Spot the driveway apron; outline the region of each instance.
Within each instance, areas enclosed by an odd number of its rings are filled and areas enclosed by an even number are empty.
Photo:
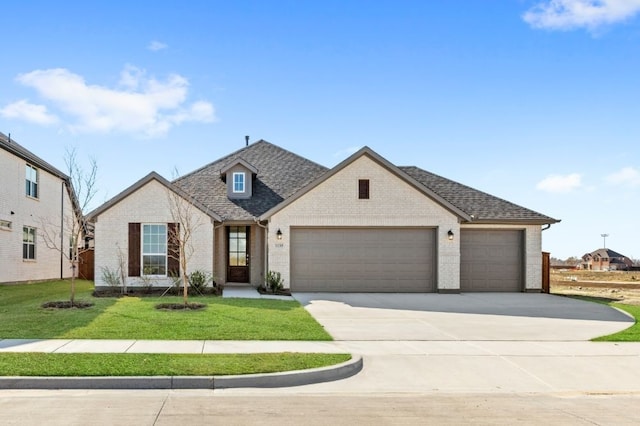
[[[633,324],[633,320],[624,313],[605,305],[545,294],[506,293],[418,294],[348,293],[295,293],[294,296],[307,310],[336,340],[363,341],[582,341],[623,330]]]

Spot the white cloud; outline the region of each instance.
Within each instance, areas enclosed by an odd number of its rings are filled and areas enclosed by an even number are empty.
[[[523,15],[523,19],[534,28],[539,28],[557,30],[568,30],[578,28],[585,28],[592,30],[606,25],[610,25],[631,18],[640,11],[640,0],[544,0],[531,8]]]
[[[154,40],[155,41],[151,41],[147,47],[147,49],[155,52],[161,50],[168,48],[168,45],[164,43]]]
[[[0,115],[6,118],[15,119],[19,119],[42,125],[48,125],[58,123],[58,118],[54,115],[49,113],[46,106],[29,103],[27,100],[22,100],[9,104],[0,110]]]
[[[547,192],[556,193],[567,193],[579,188],[583,185],[581,181],[582,176],[577,173],[566,175],[551,175],[542,180],[536,185],[536,189]]]
[[[607,182],[612,183],[610,184],[627,185],[633,187],[640,187],[640,171],[632,167],[626,167],[606,177]]]
[[[121,73],[118,89],[97,85],[87,84],[84,78],[65,69],[38,70],[17,76],[17,81],[36,90],[42,98],[49,102],[68,117],[67,128],[74,132],[97,132],[106,133],[114,131],[145,135],[151,137],[164,135],[174,126],[188,121],[197,122],[211,122],[215,120],[214,107],[209,102],[201,101],[185,106],[189,84],[187,79],[177,74],[170,75],[163,81],[147,76],[144,70],[127,65]]]

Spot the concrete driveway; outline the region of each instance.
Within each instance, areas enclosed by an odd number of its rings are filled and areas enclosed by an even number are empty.
[[[622,312],[604,305],[545,294],[507,293],[419,294],[294,293],[294,297],[322,324],[335,340],[364,341],[582,341],[623,330],[633,324],[633,320]]]

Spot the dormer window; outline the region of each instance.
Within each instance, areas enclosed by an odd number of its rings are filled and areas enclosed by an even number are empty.
[[[233,192],[236,193],[244,193],[245,191],[245,173],[241,172],[234,172],[233,175]]]
[[[248,199],[252,197],[254,184],[254,180],[258,173],[258,171],[253,165],[242,159],[237,159],[220,170],[221,179],[226,183],[227,191],[227,195],[229,199]]]

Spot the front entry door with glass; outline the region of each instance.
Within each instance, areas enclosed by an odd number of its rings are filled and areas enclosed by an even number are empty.
[[[250,281],[249,266],[250,255],[249,250],[249,232],[250,228],[246,226],[231,226],[227,228],[228,252],[227,275],[227,282],[232,282],[247,283]]]

